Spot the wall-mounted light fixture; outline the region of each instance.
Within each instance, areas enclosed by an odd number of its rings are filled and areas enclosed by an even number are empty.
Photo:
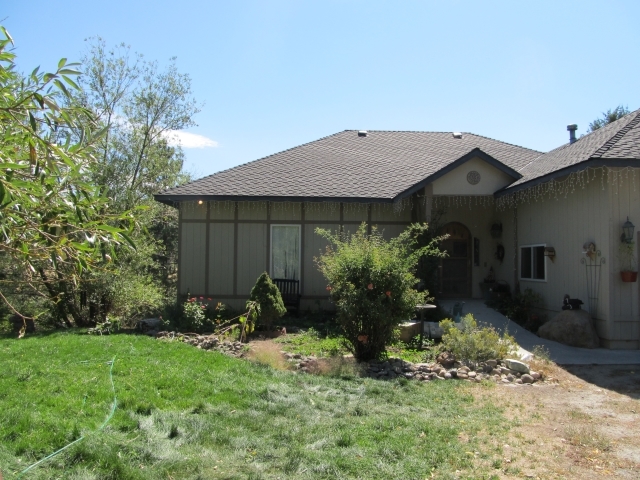
[[[554,247],[545,247],[544,252],[544,256],[547,257],[548,257],[553,261],[556,255],[556,252]]]
[[[635,226],[632,222],[630,222],[628,217],[627,215],[627,220],[623,225],[622,227],[623,233],[621,236],[621,242],[626,243],[632,243],[633,241],[633,237]]]
[[[198,200],[198,205],[202,205],[203,204],[203,200]]]

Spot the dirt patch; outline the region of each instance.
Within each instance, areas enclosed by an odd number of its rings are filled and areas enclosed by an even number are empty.
[[[500,478],[581,479],[613,478],[640,479],[640,433],[639,366],[618,366],[546,367],[551,381],[526,388],[500,385],[490,390],[478,390],[477,395],[504,407],[506,413],[517,425],[509,432],[509,439],[502,449],[502,461],[496,463]]]

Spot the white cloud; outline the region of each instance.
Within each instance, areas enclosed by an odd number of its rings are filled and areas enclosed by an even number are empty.
[[[169,131],[163,133],[163,135],[171,146],[180,146],[185,149],[196,148],[212,148],[218,147],[218,142],[201,135],[182,131],[169,130]]]

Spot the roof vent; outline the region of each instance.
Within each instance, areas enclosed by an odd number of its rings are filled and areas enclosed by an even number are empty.
[[[578,127],[578,125],[576,124],[571,124],[567,126],[567,130],[570,132],[570,144],[573,144],[576,140],[576,133],[575,133]]]
[[[366,137],[368,135],[368,131],[366,130],[359,130],[358,132],[358,136],[361,137]]]
[[[453,138],[462,139],[462,133],[460,132],[453,132],[453,134],[452,132]]]

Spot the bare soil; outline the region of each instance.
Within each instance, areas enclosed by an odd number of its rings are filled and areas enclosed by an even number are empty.
[[[573,479],[596,479],[603,478],[640,479],[640,365],[590,366],[567,366],[563,368],[553,365],[540,366],[545,371],[548,381],[531,386],[498,385],[493,389],[476,390],[478,395],[505,407],[506,414],[515,420],[517,426],[510,431],[508,440],[502,447],[502,461],[494,461],[498,478]]]

